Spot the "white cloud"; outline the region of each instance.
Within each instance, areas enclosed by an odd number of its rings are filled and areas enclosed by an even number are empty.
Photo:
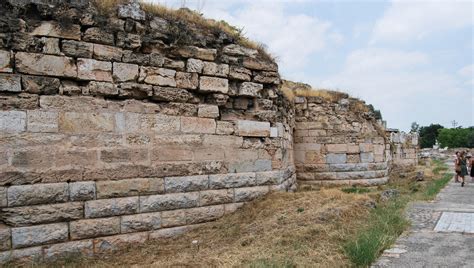
[[[449,1],[393,1],[390,6],[386,11],[383,17],[376,22],[372,36],[371,43],[375,43],[381,41],[401,41],[420,40],[431,34],[436,32],[441,33],[447,30],[459,28],[473,24],[473,7],[474,3],[471,1],[460,1],[453,0]]]

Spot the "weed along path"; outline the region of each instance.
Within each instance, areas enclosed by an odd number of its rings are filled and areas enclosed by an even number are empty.
[[[469,183],[463,188],[457,183],[451,181],[439,194],[435,200],[429,203],[423,202],[413,203],[407,212],[409,218],[412,222],[411,229],[399,238],[394,246],[383,254],[372,267],[474,267],[474,183]]]

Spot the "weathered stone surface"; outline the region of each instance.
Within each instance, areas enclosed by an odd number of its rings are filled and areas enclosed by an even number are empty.
[[[197,176],[175,177],[165,177],[165,189],[166,193],[188,192],[193,191],[197,191],[201,190],[208,189],[209,185],[208,175],[202,175],[201,176]]]
[[[81,36],[80,25],[70,24],[65,26],[56,22],[52,21],[43,21],[40,26],[36,27],[31,33],[31,35],[38,36],[42,36],[55,37],[67,39],[80,40]]]
[[[132,83],[123,83],[121,84],[120,85],[119,92],[119,96],[122,97],[127,97],[139,99],[142,99],[153,96],[153,86],[144,84]]]
[[[11,247],[11,233],[10,228],[7,227],[3,225],[0,225],[0,250],[9,250]],[[1,263],[2,259],[0,256],[0,261]]]
[[[38,54],[34,53],[18,52],[15,56],[15,62],[16,68],[19,72],[28,74],[56,76],[69,77],[73,78],[77,77],[77,69],[75,64],[73,58],[67,57],[48,55]]]
[[[223,216],[224,214],[224,205],[214,205],[216,206],[211,206],[195,208],[185,210],[186,225],[187,224],[195,224],[212,221],[217,219]]]
[[[202,71],[204,67],[204,62],[200,60],[196,59],[188,59],[187,62],[186,67],[186,71],[192,73],[202,73]]]
[[[200,48],[192,46],[187,46],[189,47],[182,47],[178,49],[177,49],[176,53],[181,56],[187,58],[195,58],[203,60],[212,61],[214,61],[217,54],[217,50],[215,49],[208,49]]]
[[[259,187],[243,188],[239,188],[235,189],[235,202],[246,202],[254,200],[261,197],[265,195],[269,192],[269,190],[268,186],[257,186]]]
[[[193,98],[194,97],[191,93],[184,89],[178,88],[164,87],[160,87],[156,86],[154,87],[153,88],[153,99],[161,101],[178,102],[186,102]]]
[[[235,174],[231,173],[227,174],[209,175],[209,189],[217,189],[234,188],[252,186],[256,185],[255,172],[251,172],[249,173],[239,173]]]
[[[81,95],[82,93],[82,89],[76,82],[72,81],[62,81],[60,86],[59,89],[59,94],[61,95],[74,96]]]
[[[223,190],[215,190],[201,191],[200,194],[200,205],[202,206],[215,205],[220,204],[229,203],[233,202],[234,196],[234,190],[232,189],[225,189]]]
[[[0,50],[0,72],[6,73],[10,73],[13,71],[12,66],[12,53],[9,52],[11,51]]]
[[[331,153],[326,156],[326,162],[329,164],[341,164],[346,163],[347,157],[347,155],[343,153],[335,154],[336,153]]]
[[[92,240],[84,240],[82,241],[75,241],[69,242],[48,246],[44,248],[44,257],[45,261],[54,261],[59,259],[64,258],[79,256],[92,256],[93,252],[93,245]]]
[[[89,59],[80,58],[77,62],[78,70],[78,78],[80,79],[112,82],[112,65],[110,62],[100,61]]]
[[[267,84],[280,84],[280,77],[278,73],[276,72],[260,72],[254,77],[253,81],[255,82]]]
[[[216,132],[216,134],[227,135],[231,135],[233,134],[235,130],[234,125],[232,122],[221,121],[217,121]]]
[[[13,262],[20,263],[35,263],[39,262],[43,260],[43,251],[42,247],[32,247],[28,248],[22,249],[17,249],[10,251],[0,252],[0,262],[3,263]]]
[[[263,89],[263,85],[261,84],[250,82],[243,82],[240,87],[239,90],[239,95],[244,96],[256,97],[259,96],[260,91]]]
[[[225,46],[223,49],[223,53],[230,55],[241,56],[255,57],[258,53],[258,51],[254,49],[247,48],[239,45],[233,44],[232,44]]]
[[[166,148],[153,149],[152,152],[151,161],[153,162],[174,161],[190,161],[193,159],[193,155],[192,150],[185,148],[174,147],[168,148],[164,147]]]
[[[215,118],[219,117],[219,107],[216,105],[214,105],[200,104],[198,108],[198,116],[200,117],[211,118]]]
[[[240,136],[261,137],[266,137],[270,135],[270,123],[268,122],[251,121],[247,120],[238,120],[236,126],[236,134]]]
[[[216,123],[214,119],[203,118],[189,117],[181,117],[181,131],[185,133],[206,133],[210,134],[215,133],[216,129]]]
[[[125,198],[118,198],[98,200],[88,201],[85,202],[85,217],[88,218],[106,217],[113,216],[138,213],[139,207],[138,197],[127,197]]]
[[[15,186],[15,185],[8,188],[8,203],[9,207],[51,203],[64,202],[68,201],[68,183],[51,183],[49,184],[23,185]]]
[[[143,232],[139,233],[125,234],[94,239],[95,253],[102,253],[106,252],[115,251],[126,246],[143,245],[146,241],[148,237],[148,232]]]
[[[256,174],[256,184],[259,185],[269,185],[278,184],[282,183],[283,180],[282,173],[279,169],[278,171],[258,172]]]
[[[176,71],[170,69],[150,67],[142,67],[141,66],[140,71],[139,81],[142,81],[149,84],[163,86],[169,86],[174,87],[176,86],[176,82],[175,77]]]
[[[245,68],[233,65],[233,66],[230,67],[229,76],[229,78],[246,81],[250,81],[251,79],[252,72],[249,70]]]
[[[91,58],[93,54],[94,45],[90,43],[83,42],[70,40],[63,40],[62,43],[62,50],[65,55],[74,57]]]
[[[22,88],[21,85],[21,79],[19,75],[1,74],[0,75],[0,92],[21,92]]]
[[[56,78],[43,77],[33,76],[22,76],[22,81],[23,91],[25,91],[29,93],[37,94],[52,95],[57,94],[59,91],[60,84],[60,80]]]
[[[146,162],[148,159],[148,151],[145,149],[136,149],[121,148],[117,149],[105,149],[100,151],[100,160],[107,163],[118,163],[122,162],[129,163],[133,163]]]
[[[100,181],[96,182],[97,192],[97,198],[103,198],[120,197],[140,195],[145,195],[163,193],[164,191],[164,184],[162,178],[139,178],[137,179],[128,179],[116,181]]]
[[[58,132],[58,112],[52,111],[31,110],[27,112],[27,131],[32,132]]]
[[[89,219],[81,220],[77,221],[73,221],[69,223],[70,232],[70,236],[72,240],[76,240],[81,239],[118,234],[120,233],[121,224],[120,217],[111,217],[113,218]]]
[[[124,5],[119,5],[118,12],[119,19],[120,18],[128,19],[126,18],[128,18],[136,20],[145,20],[146,16],[145,11],[144,11],[140,8],[140,4],[137,2],[131,2],[131,3]]]
[[[115,80],[120,82],[135,81],[138,77],[139,72],[139,68],[138,65],[134,64],[120,63],[114,62],[113,65],[113,76]]]
[[[99,132],[110,132],[114,130],[114,119],[113,114],[107,113],[85,113],[67,112],[63,114],[60,114],[59,123],[59,128],[60,132],[64,132],[69,133],[73,132],[76,133]]]
[[[2,207],[6,207],[7,205],[7,188],[5,187],[0,187],[0,208]],[[6,154],[5,155],[6,157]]]
[[[270,160],[263,159],[259,159],[257,160],[250,160],[238,161],[234,161],[230,163],[228,169],[233,172],[259,172],[268,171],[272,170],[272,161]]]
[[[90,81],[87,87],[90,95],[99,96],[114,96],[118,95],[118,88],[112,83],[106,82]]]
[[[135,49],[140,47],[141,45],[141,36],[136,34],[126,33],[122,32],[118,32],[117,35],[117,46],[129,49]]]
[[[122,216],[121,223],[121,233],[128,233],[142,231],[155,230],[161,228],[161,212],[156,212],[154,213],[145,213],[133,215],[126,216]]]
[[[165,238],[171,238],[179,236],[192,229],[195,228],[201,225],[197,224],[199,225],[186,226],[182,226],[178,227],[161,229],[159,230],[150,232],[149,237],[150,240],[157,240]]]
[[[96,43],[109,45],[113,45],[114,43],[114,35],[111,33],[107,32],[100,28],[94,27],[86,30],[84,34],[83,39],[84,41]]]
[[[179,60],[175,60],[167,58],[164,58],[164,61],[163,66],[167,68],[178,69],[176,70],[184,71],[186,65],[184,61]]]
[[[68,239],[68,227],[67,223],[54,223],[56,224],[39,225],[28,227],[20,227],[11,229],[12,235],[12,247],[15,248],[29,247],[38,245],[54,243],[63,242]]]
[[[2,221],[10,226],[24,226],[36,224],[57,222],[73,220],[82,218],[84,213],[82,203],[66,203],[62,204],[43,205],[19,207],[1,209],[1,213],[0,218]]]
[[[361,162],[366,163],[374,162],[374,154],[370,152],[366,153],[360,153]]]
[[[166,228],[169,227],[181,226],[186,225],[187,221],[186,214],[184,209],[180,209],[182,210],[163,211],[162,214],[162,227]]]
[[[69,183],[69,197],[71,201],[82,201],[95,199],[96,191],[95,182],[91,181],[87,181],[83,182],[77,182]]]
[[[59,46],[59,39],[57,38],[48,38],[44,37],[40,39],[43,44],[43,53],[48,54],[60,55],[61,53]]]
[[[197,73],[196,73],[177,72],[176,75],[176,85],[178,88],[191,89],[197,89],[197,88],[199,84],[199,77]]]
[[[199,90],[205,92],[218,92],[226,94],[229,90],[228,80],[226,79],[213,77],[201,76],[199,86]]]
[[[227,64],[217,64],[213,62],[203,62],[203,66],[202,71],[204,75],[216,76],[223,77],[227,77],[229,73],[229,65]]]
[[[173,194],[144,196],[140,196],[140,212],[155,212],[160,211],[194,207],[198,206],[199,202],[199,193],[177,193]]]
[[[252,58],[246,57],[248,58],[244,58],[243,62],[243,66],[250,69],[255,70],[271,71],[276,72],[278,71],[278,65],[277,67],[276,63],[267,61],[259,60]]]
[[[122,58],[123,51],[122,49],[117,47],[98,44],[93,44],[93,57],[98,60],[102,60],[109,61],[113,60],[114,61],[120,61]]]

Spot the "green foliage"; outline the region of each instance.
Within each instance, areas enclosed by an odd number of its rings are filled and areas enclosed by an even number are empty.
[[[346,188],[343,188],[342,191],[346,193],[357,193],[355,194],[367,193],[371,191],[370,189],[366,188],[350,187]]]
[[[438,137],[438,132],[439,130],[444,128],[444,127],[438,124],[431,124],[430,126],[426,126],[422,127],[419,129],[420,143],[420,147],[423,148],[430,148],[435,144]]]
[[[427,187],[424,193],[424,199],[430,200],[434,198],[445,185],[451,180],[452,176],[452,174],[450,173],[446,173],[442,179],[436,180],[430,183]],[[446,166],[446,168],[445,171],[447,168]]]
[[[465,128],[442,129],[439,130],[438,140],[442,147],[456,148],[463,147],[474,148],[474,127]]]
[[[411,124],[411,128],[410,132],[413,133],[418,133],[420,129],[420,125],[416,122],[414,122]]]

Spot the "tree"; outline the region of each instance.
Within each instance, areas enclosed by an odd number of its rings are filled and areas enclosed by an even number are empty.
[[[438,124],[431,124],[430,126],[426,126],[419,128],[420,143],[420,147],[423,148],[430,148],[435,144],[438,137],[438,132],[439,130],[444,128],[444,127]]]
[[[416,122],[414,122],[411,124],[411,128],[410,132],[413,133],[418,133],[420,129],[420,125]]]
[[[465,147],[474,148],[474,127],[465,128],[459,127],[458,128],[444,129],[440,129],[439,132],[438,139],[442,147],[457,148],[461,147]]]

